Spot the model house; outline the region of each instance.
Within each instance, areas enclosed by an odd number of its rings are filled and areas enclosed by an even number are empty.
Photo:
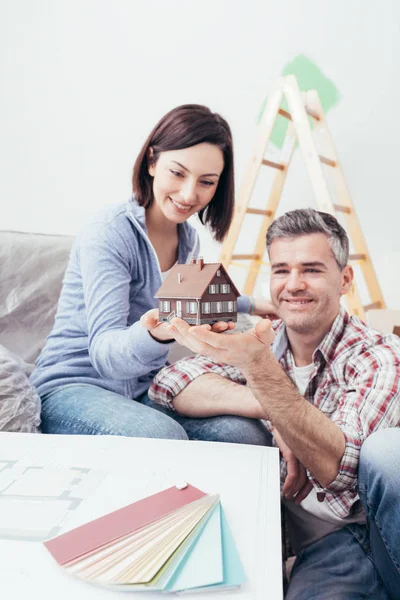
[[[177,264],[173,266],[155,296],[158,300],[160,322],[167,321],[176,316],[183,319],[190,325],[211,324],[221,321],[237,321],[237,298],[240,294],[224,267],[221,263],[205,263],[201,257],[197,261],[193,258],[189,264]]]

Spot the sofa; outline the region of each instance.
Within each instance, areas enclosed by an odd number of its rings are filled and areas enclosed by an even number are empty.
[[[27,372],[31,371],[34,363],[52,326],[63,277],[73,240],[73,236],[51,235],[4,231],[0,231],[0,343],[24,361]]]
[[[0,431],[40,432],[40,399],[28,379],[35,362],[52,327],[63,276],[73,239],[71,236],[46,235],[11,231],[0,231]]]

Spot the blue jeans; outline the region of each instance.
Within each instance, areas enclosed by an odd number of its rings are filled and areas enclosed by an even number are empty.
[[[334,599],[365,598],[400,600],[400,428],[393,428],[378,431],[367,438],[361,449],[358,477],[358,490],[367,518],[367,525],[351,525],[331,534],[309,546],[297,556],[292,572],[286,600]]]
[[[361,450],[358,478],[359,493],[368,521],[371,550],[374,562],[392,599],[400,600],[400,428],[391,428],[373,433],[364,443]]]
[[[187,418],[154,404],[145,393],[135,401],[95,385],[81,384],[71,384],[59,388],[42,397],[42,433],[63,434],[118,435],[132,437],[142,437],[172,439],[189,439],[263,445],[271,445],[271,436],[260,421],[241,417],[227,416],[199,419]]]
[[[330,534],[311,544],[299,553],[293,567],[285,600],[391,600],[374,565],[369,552],[369,543],[367,526],[354,524]]]

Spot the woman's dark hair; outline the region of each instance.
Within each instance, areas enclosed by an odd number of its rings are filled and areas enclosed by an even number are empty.
[[[161,152],[186,148],[203,143],[207,143],[215,145],[221,149],[224,159],[224,168],[221,174],[215,194],[209,205],[198,213],[201,223],[209,225],[217,241],[222,241],[228,231],[233,216],[234,206],[234,174],[232,137],[229,125],[219,114],[211,112],[205,105],[187,104],[175,108],[166,114],[158,123],[151,132],[143,146],[135,162],[132,179],[133,189],[138,204],[146,208],[150,206],[153,200],[152,179],[148,171],[149,163],[149,147],[153,152],[151,162],[155,164]]]

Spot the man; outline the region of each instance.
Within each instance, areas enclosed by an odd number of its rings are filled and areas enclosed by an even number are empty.
[[[400,419],[400,340],[392,335],[382,335],[347,314],[339,301],[352,287],[353,271],[347,263],[349,250],[347,235],[335,218],[328,214],[307,209],[289,212],[276,220],[267,233],[267,247],[271,264],[270,288],[272,302],[281,320],[273,329],[269,320],[259,321],[254,330],[245,333],[221,335],[200,327],[190,327],[178,318],[172,321],[171,334],[177,341],[209,359],[196,357],[166,368],[156,378],[149,397],[186,417],[211,417],[228,414],[265,420],[282,452],[283,480],[287,462],[288,474],[283,489],[291,542],[297,554],[286,599],[389,598],[376,569],[381,567],[370,557],[369,531],[357,491],[357,474],[361,445],[375,430],[399,426]],[[392,597],[400,597],[399,550],[386,547],[394,572],[389,584]],[[366,503],[370,489],[364,472],[362,496]],[[376,523],[376,507],[367,516]],[[375,488],[374,498],[380,497]]]

